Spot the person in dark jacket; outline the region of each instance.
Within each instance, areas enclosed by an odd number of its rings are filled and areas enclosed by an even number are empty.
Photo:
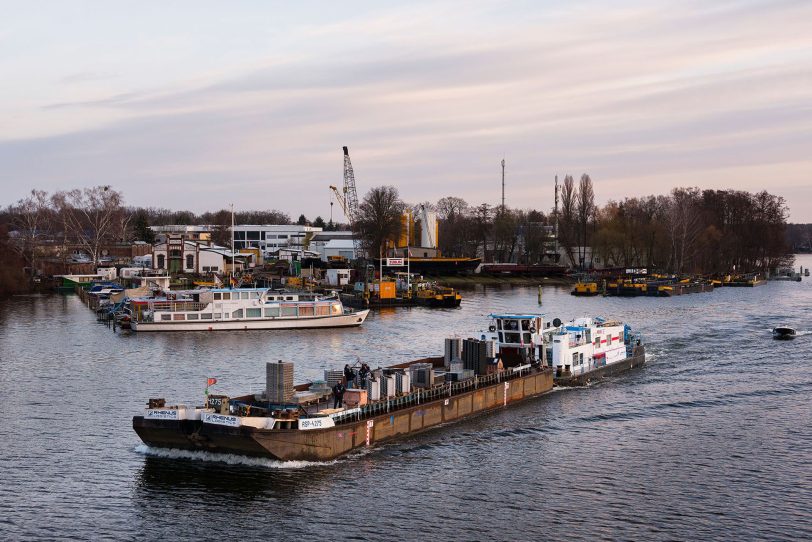
[[[340,381],[332,388],[334,399],[334,404],[333,408],[343,407],[343,397],[345,390],[344,386]]]
[[[359,371],[360,385],[362,389],[366,388],[367,380],[371,371],[369,367],[366,363],[363,363]]]
[[[350,387],[353,386],[356,375],[355,371],[347,364],[345,364],[344,372],[344,376],[346,381],[346,387]]]

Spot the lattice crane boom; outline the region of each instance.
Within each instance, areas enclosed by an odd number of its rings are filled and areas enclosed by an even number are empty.
[[[358,200],[356,188],[353,168],[348,151],[348,147],[343,146],[344,160],[344,179],[343,194],[346,205],[346,211],[349,213],[348,218],[353,227],[358,217]]]
[[[334,185],[329,186],[349,222],[353,235],[354,246],[356,255],[361,254],[361,242],[357,237],[356,222],[358,218],[358,198],[356,188],[353,168],[348,151],[348,147],[344,146],[343,151],[344,156],[343,185],[341,191]]]

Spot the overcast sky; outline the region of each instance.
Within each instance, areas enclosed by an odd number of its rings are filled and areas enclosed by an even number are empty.
[[[668,193],[674,186],[767,190],[787,198],[793,222],[812,222],[812,5],[811,1],[555,2],[277,2],[259,1],[85,2],[0,2],[0,204],[11,204],[33,188],[55,190],[109,183],[124,192],[126,204],[198,211],[222,209],[232,202],[240,210],[276,208],[293,215],[330,217],[328,184],[342,184],[342,145],[349,146],[360,196],[373,186],[394,184],[407,202],[434,201],[445,195],[461,196],[472,204],[500,202],[502,157],[506,159],[506,204],[549,211],[553,204],[553,176],[591,174],[599,203],[628,196]]]

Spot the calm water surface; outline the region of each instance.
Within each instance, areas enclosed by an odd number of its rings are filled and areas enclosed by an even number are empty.
[[[467,293],[459,310],[410,309],[372,314],[363,328],[334,331],[143,334],[118,334],[97,323],[75,296],[20,297],[0,303],[0,384],[3,412],[0,418],[0,540],[58,539],[409,540],[781,539],[796,540],[812,537],[812,280],[799,283],[773,283],[754,289],[726,289],[669,299],[572,298],[564,288],[545,288],[540,309],[535,288],[507,288]],[[597,314],[622,318],[643,332],[650,347],[647,367],[585,388],[554,392],[542,398],[431,431],[329,463],[293,463],[152,450],[142,445],[130,425],[149,397],[162,396],[173,402],[202,401],[206,376],[218,377],[217,392],[235,394],[263,388],[265,361],[282,359],[296,362],[297,381],[321,377],[323,369],[360,358],[374,366],[442,353],[442,338],[487,327],[487,313],[500,311],[541,311],[562,318]],[[785,322],[807,332],[793,341],[772,341],[769,328]],[[812,268],[812,257],[804,256],[797,263]]]

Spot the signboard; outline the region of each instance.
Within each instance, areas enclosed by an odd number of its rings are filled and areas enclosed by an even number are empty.
[[[406,265],[405,260],[404,258],[387,258],[386,261],[386,266],[391,267],[400,266],[404,266]]]
[[[218,409],[222,407],[223,401],[228,399],[228,397],[223,395],[209,395],[207,401],[209,408],[213,408]]]
[[[237,416],[223,415],[218,414],[214,413],[203,413],[201,417],[202,422],[206,423],[229,426],[232,427],[240,427],[240,421]]]
[[[308,430],[328,428],[336,426],[333,419],[328,417],[322,417],[318,418],[307,418],[299,419],[299,430]]]
[[[626,270],[626,274],[640,274],[644,275],[647,274],[647,268],[627,268]]]
[[[179,420],[179,413],[177,409],[148,409],[145,418],[150,419]]]

